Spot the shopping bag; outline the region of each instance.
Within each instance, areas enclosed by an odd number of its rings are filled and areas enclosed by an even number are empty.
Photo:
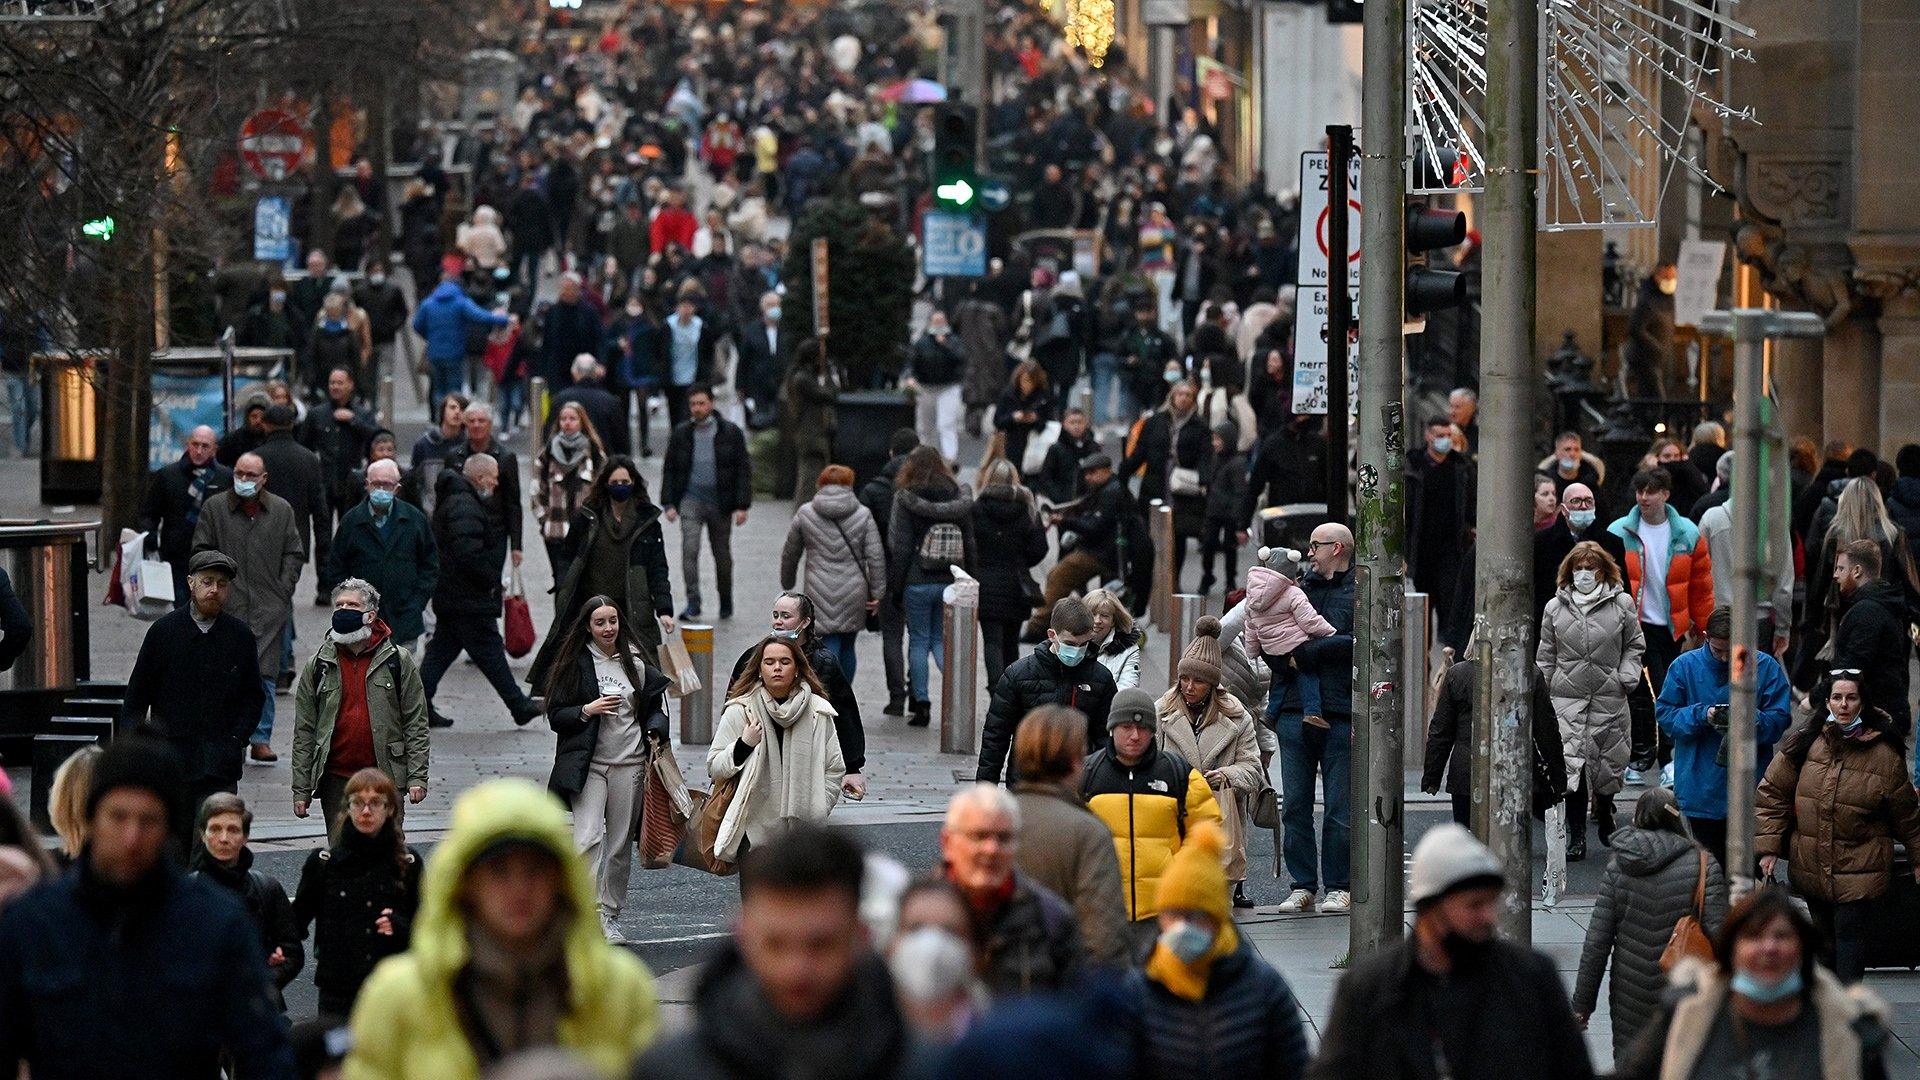
[[[149,533],[123,529],[118,554],[118,582],[124,606],[134,617],[146,620],[158,619],[172,610],[174,597],[171,568],[165,562],[146,558],[144,552]]]
[[[696,809],[673,856],[673,862],[720,876],[729,876],[737,872],[736,864],[718,858],[715,851],[719,829],[736,794],[740,773],[715,783],[710,793],[695,791],[689,793],[692,804]]]
[[[702,689],[702,681],[694,667],[680,630],[677,626],[670,632],[663,630],[662,643],[658,651],[659,666],[671,683],[668,692],[672,697],[683,698]]]
[[[637,840],[643,869],[660,869],[672,864],[674,853],[681,843],[693,814],[693,803],[672,750],[664,741],[655,741],[652,748],[643,788],[641,824]]]
[[[1031,477],[1037,475],[1044,466],[1047,455],[1060,438],[1061,428],[1060,422],[1049,420],[1042,427],[1031,433],[1023,452],[1023,460],[1018,463],[1022,476]]]
[[[533,649],[536,636],[528,603],[525,597],[520,568],[516,566],[512,569],[510,579],[510,591],[504,600],[504,638],[505,650],[510,657],[519,658],[526,656]]]
[[[1711,960],[1714,955],[1713,946],[1703,927],[1705,889],[1708,872],[1706,851],[1700,851],[1698,855],[1697,879],[1691,907],[1677,922],[1659,960],[1662,971],[1670,971],[1683,960],[1689,958]]]

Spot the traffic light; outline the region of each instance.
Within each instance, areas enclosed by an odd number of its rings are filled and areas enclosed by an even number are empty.
[[[1364,6],[1361,0],[1327,0],[1327,20],[1329,24],[1358,24],[1364,22]]]
[[[1418,319],[1433,311],[1464,305],[1466,298],[1467,281],[1460,271],[1434,268],[1428,265],[1429,253],[1459,245],[1466,239],[1466,215],[1457,211],[1432,209],[1420,203],[1408,203],[1405,209],[1404,230],[1405,263],[1404,310],[1407,319]]]
[[[112,238],[116,229],[116,223],[113,217],[109,215],[103,215],[96,218],[88,219],[81,224],[80,231],[86,237],[106,242]]]
[[[935,121],[935,143],[931,166],[935,205],[943,210],[972,211],[980,185],[976,157],[978,114],[972,105],[947,103],[938,106]]]

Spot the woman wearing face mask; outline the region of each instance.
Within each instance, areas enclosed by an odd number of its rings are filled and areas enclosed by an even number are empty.
[[[770,634],[774,637],[798,645],[834,712],[833,720],[846,771],[842,784],[843,793],[856,800],[864,798],[864,727],[856,695],[834,652],[826,645],[817,629],[816,606],[807,594],[790,590],[780,595],[773,605]],[[747,673],[758,647],[745,651],[734,664],[730,682],[737,682]]]
[[[654,392],[659,386],[667,365],[669,338],[641,289],[637,288],[626,299],[623,323],[616,338],[620,352],[617,368],[620,382],[631,402],[623,409],[623,413],[637,405],[641,458],[652,457],[649,403]]]
[[[738,776],[737,788],[718,831],[714,854],[734,863],[752,844],[763,844],[797,821],[824,822],[839,799],[846,770],[833,723],[834,712],[803,651],[794,641],[770,635],[757,646],[745,672],[732,685],[707,760],[710,778],[716,783]]]
[[[421,855],[406,843],[398,818],[400,793],[390,777],[375,767],[357,771],[346,783],[347,822],[332,845],[312,852],[304,863],[292,908],[297,932],[303,940],[310,926],[314,928],[314,979],[319,992],[319,1014],[344,1021],[363,982],[382,959],[406,951],[420,894]]]
[[[1882,1050],[1888,1040],[1886,1003],[1861,986],[1847,987],[1815,962],[1818,933],[1781,887],[1761,887],[1734,908],[1715,942],[1713,963],[1687,962],[1676,968],[1663,1007],[1615,1069],[1615,1080],[1715,1080],[1722,1077],[1789,1077],[1880,1080],[1888,1076]]]
[[[980,548],[976,570],[980,585],[978,613],[983,639],[988,688],[997,687],[1002,672],[1019,658],[1021,625],[1033,614],[1038,588],[1031,571],[1048,555],[1048,535],[1032,494],[1021,482],[1019,471],[1010,460],[996,459],[980,472],[981,489],[970,511],[975,536],[994,538]]]
[[[1140,1012],[1141,1076],[1187,1080],[1235,1080],[1254,1076],[1287,1080],[1303,1075],[1309,1053],[1297,1002],[1288,983],[1240,937],[1232,920],[1221,859],[1226,843],[1218,824],[1202,821],[1189,829],[1186,842],[1174,856],[1159,884],[1159,934],[1145,968],[1129,974],[1126,985]]]
[[[1196,409],[1198,386],[1170,367],[1168,373],[1172,380],[1164,405],[1144,420],[1130,451],[1117,469],[1118,476],[1129,477],[1144,467],[1138,499],[1144,508],[1151,500],[1167,500],[1174,513],[1174,549],[1172,559],[1177,587],[1189,540],[1198,542],[1205,528],[1206,492],[1201,485],[1212,451],[1212,433]]]
[[[569,401],[559,408],[554,423],[554,433],[535,460],[531,506],[541,531],[556,582],[566,579],[569,564],[563,552],[569,524],[605,463],[607,454],[582,405]]]
[[[569,523],[560,553],[568,568],[555,589],[555,619],[527,677],[531,687],[546,687],[558,642],[576,625],[588,597],[610,596],[647,656],[656,655],[664,629],[670,632],[674,626],[670,578],[658,506],[653,503],[632,459],[617,455],[610,458]]]
[[[545,694],[548,723],[559,738],[548,789],[573,809],[573,844],[593,870],[601,928],[610,943],[625,943],[617,924],[626,896],[650,744],[664,747],[669,736],[664,697],[670,681],[644,661],[637,641],[622,619],[620,609],[608,596],[598,595],[587,600],[582,617],[558,650]]]
[[[1237,698],[1222,686],[1220,620],[1205,615],[1195,623],[1195,637],[1179,663],[1178,681],[1155,702],[1164,747],[1176,752],[1199,772],[1218,801],[1226,833],[1225,874],[1233,884],[1233,907],[1250,908],[1254,905],[1243,889],[1246,870],[1244,811],[1249,810],[1264,776],[1252,717]]]
[[[1571,791],[1567,803],[1568,861],[1577,861],[1586,857],[1588,809],[1590,805],[1604,845],[1613,831],[1613,795],[1622,789],[1631,746],[1628,695],[1640,680],[1645,644],[1636,606],[1623,587],[1619,568],[1597,543],[1581,541],[1560,564],[1555,595],[1545,606],[1535,661],[1546,683],[1558,723]]]
[[[1673,512],[1692,520],[1694,503],[1708,491],[1709,484],[1705,476],[1688,460],[1685,447],[1676,437],[1662,436],[1654,441],[1648,452],[1655,464],[1669,473],[1672,483],[1669,505]]]
[[[1782,857],[1788,862],[1790,884],[1804,899],[1820,932],[1822,957],[1845,984],[1858,983],[1864,973],[1866,917],[1874,901],[1890,890],[1896,838],[1910,851],[1920,851],[1920,806],[1906,770],[1906,745],[1893,721],[1883,710],[1864,706],[1859,671],[1831,671],[1824,693],[1815,695],[1826,711],[1785,735],[1756,795],[1756,847],[1763,874],[1770,878]]]
[[[897,928],[886,954],[900,1008],[909,1023],[930,1045],[945,1046],[958,1041],[976,1017],[984,1012],[990,1003],[976,972],[979,964],[972,938],[971,918],[964,899],[953,885],[941,878],[927,877],[914,882],[900,896]]]

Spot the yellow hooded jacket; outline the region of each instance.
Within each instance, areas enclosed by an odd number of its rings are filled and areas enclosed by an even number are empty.
[[[465,1080],[479,1077],[479,1065],[455,1009],[451,984],[469,960],[465,918],[456,901],[456,890],[467,868],[481,852],[502,839],[528,839],[552,851],[565,869],[565,885],[573,916],[564,947],[569,983],[568,1011],[559,1024],[559,1045],[582,1056],[599,1074],[611,1078],[625,1075],[634,1057],[653,1042],[658,1029],[657,998],[651,975],[634,955],[605,942],[596,914],[595,893],[587,866],[575,854],[564,810],[552,796],[525,780],[497,780],[475,787],[456,802],[449,832],[427,863],[409,951],[382,961],[364,985],[352,1014],[353,1049],[345,1064],[346,1080]]]

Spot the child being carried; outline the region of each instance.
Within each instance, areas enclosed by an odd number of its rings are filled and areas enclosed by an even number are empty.
[[[1336,633],[1335,627],[1314,609],[1297,582],[1302,553],[1288,548],[1262,549],[1247,578],[1245,634],[1248,650],[1257,650],[1271,672],[1269,716],[1273,716],[1284,696],[1286,687],[1298,682],[1304,724],[1328,729],[1320,694],[1320,641]],[[1291,570],[1291,576],[1275,565]]]

